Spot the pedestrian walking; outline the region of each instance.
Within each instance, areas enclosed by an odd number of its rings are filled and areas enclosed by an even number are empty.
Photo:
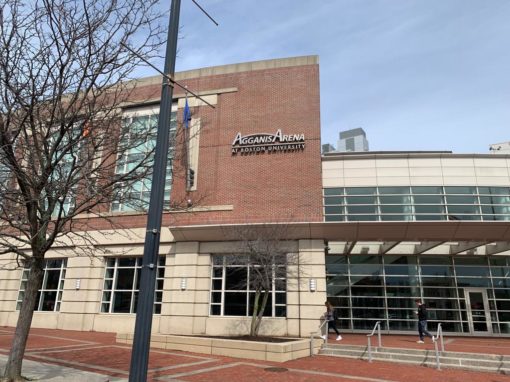
[[[333,327],[333,329],[337,335],[336,341],[337,340],[338,341],[342,340],[342,337],[339,332],[336,326],[336,322],[337,316],[336,311],[328,300],[327,302],[326,300],[325,305],[327,310],[326,311],[323,316],[324,319],[327,320],[326,332],[325,335],[321,336],[324,340],[326,340],[329,333],[329,329]]]
[[[431,338],[434,343],[436,338],[427,330],[427,321],[428,319],[426,305],[422,303],[421,299],[416,299],[415,302],[418,310],[414,312],[418,317],[418,324],[419,340],[416,342],[423,345],[424,341],[424,336],[427,336]]]

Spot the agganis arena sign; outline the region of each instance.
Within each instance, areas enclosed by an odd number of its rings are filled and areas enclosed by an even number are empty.
[[[305,139],[304,134],[283,134],[280,128],[278,129],[275,134],[263,133],[242,136],[241,132],[238,132],[232,144],[232,154],[250,154],[263,153],[299,151],[305,149]]]

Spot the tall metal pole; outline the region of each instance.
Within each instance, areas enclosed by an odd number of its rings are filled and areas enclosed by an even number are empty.
[[[145,382],[147,378],[148,363],[153,312],[155,287],[160,239],[160,235],[164,198],[164,190],[168,152],[173,89],[168,76],[163,76],[159,116],[150,199],[142,265],[139,295],[138,299],[129,378],[129,382]],[[180,8],[181,0],[172,0],[165,60],[164,73],[173,78],[175,70]]]

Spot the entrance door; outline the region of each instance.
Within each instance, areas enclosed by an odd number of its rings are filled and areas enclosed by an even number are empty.
[[[464,288],[470,332],[474,334],[492,333],[492,326],[490,320],[490,313],[488,307],[487,291],[482,288]]]

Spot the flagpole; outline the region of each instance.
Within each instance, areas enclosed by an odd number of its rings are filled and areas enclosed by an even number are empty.
[[[165,60],[160,106],[153,170],[150,199],[147,221],[147,225],[142,263],[140,285],[138,298],[129,377],[129,382],[141,382],[147,380],[147,375],[154,303],[155,285],[157,275],[161,225],[164,199],[164,189],[168,159],[169,137],[173,91],[173,85],[170,79],[174,77],[179,24],[180,0],[172,0],[171,5]]]

